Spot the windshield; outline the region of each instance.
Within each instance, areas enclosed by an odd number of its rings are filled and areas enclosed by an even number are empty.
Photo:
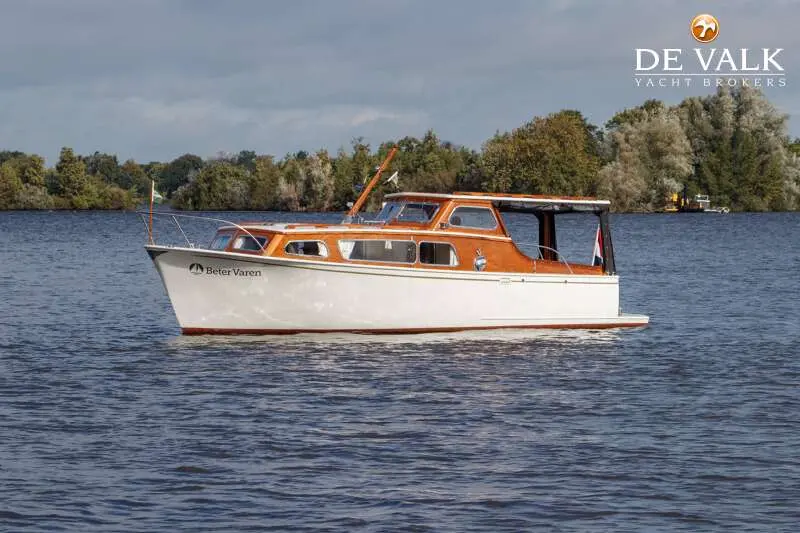
[[[381,210],[378,214],[376,218],[377,221],[387,222],[395,218],[402,208],[404,204],[396,202],[386,202],[383,206]]]
[[[386,223],[394,221],[420,223],[428,223],[434,216],[439,208],[439,204],[435,203],[415,202],[387,202],[383,207],[376,220]]]

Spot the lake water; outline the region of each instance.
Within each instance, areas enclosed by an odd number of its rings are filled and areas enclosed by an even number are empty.
[[[453,531],[796,531],[800,520],[800,214],[624,215],[611,219],[625,311],[651,315],[651,327],[637,330],[593,332],[485,332],[408,336],[181,337],[162,285],[144,250],[144,227],[135,213],[0,213],[0,531]],[[591,256],[593,227],[577,231],[576,259]],[[277,213],[229,215],[238,219],[277,219]],[[514,231],[524,240],[531,229],[520,223]]]

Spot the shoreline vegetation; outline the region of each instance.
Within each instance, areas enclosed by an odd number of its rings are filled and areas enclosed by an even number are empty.
[[[395,143],[400,149],[386,175],[399,171],[398,184],[383,182],[369,200],[368,210],[378,207],[384,194],[400,191],[442,192],[463,191],[590,196],[610,199],[616,212],[650,212],[662,210],[672,193],[709,194],[713,205],[727,206],[736,211],[783,211],[800,209],[800,139],[791,140],[787,134],[787,116],[779,113],[760,91],[746,87],[731,89],[723,87],[709,96],[687,98],[673,107],[655,99],[619,112],[601,128],[588,122],[578,110],[564,110],[532,120],[509,132],[498,132],[477,151],[441,140],[430,130],[421,138],[410,137],[382,143],[375,151],[360,138],[354,139],[349,150],[341,148],[332,156],[325,148],[312,153],[302,151],[279,158],[247,150],[206,159],[188,153],[168,162],[138,163],[132,159],[120,164],[116,156],[97,152],[87,156],[76,155],[71,148],[64,147],[54,168],[46,168],[42,156],[15,151],[0,151],[0,210],[31,209],[92,209],[131,210],[149,198],[151,179],[173,208],[183,210],[344,211]]]

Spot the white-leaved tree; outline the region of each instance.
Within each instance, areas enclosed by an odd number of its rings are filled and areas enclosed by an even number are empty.
[[[652,105],[649,109],[641,108],[641,113],[633,114],[615,123],[607,140],[614,159],[600,171],[599,192],[603,197],[609,197],[618,210],[652,210],[662,207],[667,196],[681,189],[681,185],[692,172],[692,149],[682,127],[676,110]]]

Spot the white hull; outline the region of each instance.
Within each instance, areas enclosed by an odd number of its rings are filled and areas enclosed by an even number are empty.
[[[147,246],[166,288],[180,326],[184,333],[282,333],[344,331],[363,332],[414,332],[504,328],[598,328],[647,325],[647,316],[619,315],[618,276],[529,274],[456,271],[317,262],[184,248]]]

